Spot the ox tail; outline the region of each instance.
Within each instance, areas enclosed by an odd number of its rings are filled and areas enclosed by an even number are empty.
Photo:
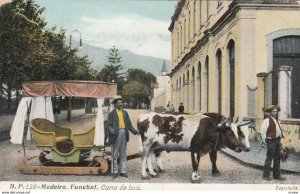
[[[143,137],[141,136],[145,135],[140,132],[142,132],[141,127],[138,119],[137,124],[137,128],[139,132],[138,139],[139,153],[141,156],[142,156],[144,152],[143,143]]]
[[[139,147],[139,153],[142,157],[144,150],[142,140],[142,139],[141,135],[139,135],[138,139],[139,143],[138,141]]]

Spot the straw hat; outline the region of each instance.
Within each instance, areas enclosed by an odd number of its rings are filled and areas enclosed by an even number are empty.
[[[266,112],[270,112],[274,109],[277,109],[279,111],[282,109],[277,105],[270,105],[266,110]]]
[[[112,103],[115,104],[117,101],[118,100],[122,99],[122,96],[118,95],[117,95],[113,97],[113,99]]]

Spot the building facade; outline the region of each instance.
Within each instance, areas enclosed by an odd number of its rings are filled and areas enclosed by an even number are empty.
[[[294,141],[300,142],[299,122],[300,118],[300,22],[300,8],[299,1],[293,0],[237,0],[221,1],[199,0],[179,0],[169,28],[171,33],[172,47],[171,96],[171,102],[176,108],[182,101],[187,112],[191,113],[206,112],[218,112],[226,116],[256,119],[259,127],[264,117],[264,108],[271,104],[279,104],[281,108],[280,117],[285,125],[289,125],[298,132],[297,137]],[[300,151],[300,146],[296,149]]]

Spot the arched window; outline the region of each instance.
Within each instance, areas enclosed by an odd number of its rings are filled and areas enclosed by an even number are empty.
[[[185,87],[186,89],[185,84],[185,79],[186,81],[185,75],[183,75],[182,86],[182,100],[184,107],[186,102],[185,101]]]
[[[205,62],[205,70],[206,82],[205,80],[206,84],[205,88],[206,90],[206,110],[208,113],[209,109],[209,58],[207,55]]]
[[[178,30],[178,35],[177,40],[178,38],[177,42],[178,40],[177,45],[177,54],[176,58],[178,58],[180,53],[180,35]]]
[[[202,75],[201,77],[201,64],[199,61],[198,66],[198,73],[199,87],[199,112],[201,112],[201,88],[202,90],[201,83],[202,85],[201,79]]]
[[[183,30],[181,25],[180,29],[181,28],[180,34],[181,32],[180,41],[180,52],[178,53],[181,53],[183,49]]]
[[[195,108],[195,69],[193,66],[192,71],[192,90],[191,95],[192,93],[191,105],[191,109],[192,107],[191,111],[194,113],[196,111]]]
[[[194,1],[193,12],[193,27],[192,25],[193,33],[193,38],[195,35],[195,31],[196,17],[196,1]]]
[[[187,30],[186,23],[186,19],[184,19],[183,32],[183,51],[186,45],[186,33],[187,35],[186,30]]]
[[[230,93],[229,100],[230,114],[228,114],[232,117],[234,117],[235,113],[235,44],[233,40],[230,40],[227,47],[227,53],[229,72],[229,83]]]
[[[287,111],[291,113],[290,117],[295,118],[300,118],[300,97],[299,93],[300,87],[300,76],[299,78],[300,72],[300,36],[286,36],[274,39],[273,46],[273,62],[272,85],[272,104],[278,104],[278,96],[283,95],[278,93],[278,71],[281,66],[288,66],[292,67],[291,82],[291,100],[290,104],[291,111]]]
[[[217,88],[217,93],[218,109],[218,113],[222,113],[222,53],[221,49],[218,49],[216,55],[216,59],[217,65],[216,63],[217,72],[216,70],[217,74],[217,78],[216,80]]]
[[[180,76],[179,81],[179,100],[180,102],[178,103],[182,102],[182,80]]]
[[[188,32],[187,39],[188,39],[187,43],[191,42],[190,41],[190,35],[191,21],[190,23],[191,19],[191,14],[189,10],[188,15],[188,21],[187,28]]]
[[[179,103],[179,81],[177,78],[176,83],[176,100],[175,105],[178,105]]]
[[[186,90],[185,88],[186,94],[186,101],[185,99],[187,110],[190,111],[190,105],[189,107],[190,103],[190,98],[189,100],[190,94],[190,78],[189,69],[187,72],[186,84],[185,82],[186,86]]]

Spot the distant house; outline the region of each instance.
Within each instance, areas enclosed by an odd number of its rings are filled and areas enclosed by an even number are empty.
[[[170,78],[167,72],[167,68],[165,60],[164,60],[162,68],[160,75],[156,77],[157,82],[153,84],[152,83],[153,93],[153,97],[151,103],[151,109],[157,112],[163,112],[166,107],[168,103],[170,103],[171,98],[170,83]]]

